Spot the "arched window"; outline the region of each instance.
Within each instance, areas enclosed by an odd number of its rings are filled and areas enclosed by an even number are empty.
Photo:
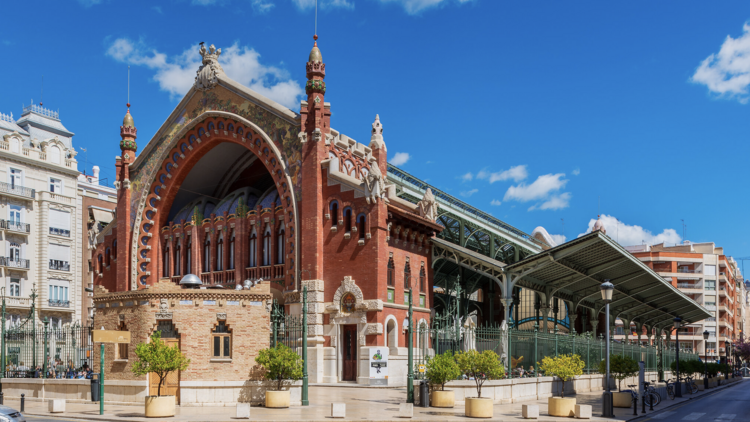
[[[229,260],[228,269],[232,270],[235,269],[235,234],[234,230],[232,230],[230,239],[229,248]]]
[[[410,279],[411,275],[410,264],[408,258],[407,259],[405,264],[404,273],[404,289],[408,289],[410,286]]]
[[[105,263],[107,267],[110,267],[111,263],[111,251],[109,247],[105,249]]]
[[[60,151],[59,147],[53,145],[50,149],[48,157],[50,162],[57,164],[61,163],[60,162]]]
[[[112,251],[113,258],[116,262],[117,258],[117,239],[113,240]]]
[[[204,243],[203,250],[203,255],[202,272],[210,272],[210,240],[209,236],[206,236]]]
[[[266,225],[263,236],[262,255],[263,263],[262,261],[262,266],[266,266],[271,265],[271,230],[269,225]]]
[[[224,242],[223,235],[220,235],[217,243],[216,254],[216,264],[214,265],[215,271],[223,271],[224,247]]]
[[[257,233],[254,227],[249,238],[249,243],[248,248],[249,254],[248,267],[257,267]]]
[[[102,254],[99,254],[97,258],[98,264],[98,271],[100,274],[103,273],[103,258]]]
[[[332,222],[332,226],[337,226],[339,217],[338,216],[338,202],[336,201],[332,201],[330,205],[330,215]]]
[[[420,292],[425,293],[426,291],[426,273],[424,263],[423,261],[420,271],[419,279],[420,291]]]
[[[352,222],[352,212],[351,208],[346,208],[344,212],[344,220],[345,232],[351,232]]]
[[[181,275],[181,267],[182,263],[181,250],[181,246],[179,240],[178,241],[175,247],[174,258],[174,275],[178,276]]]
[[[387,346],[391,349],[397,348],[398,346],[397,324],[395,320],[389,319],[386,325],[386,334]]]
[[[186,239],[186,248],[185,259],[186,263],[185,268],[185,273],[187,274],[191,273],[192,269],[191,270],[192,256],[192,245],[191,238],[189,235]]]
[[[366,218],[364,214],[362,214],[358,216],[357,221],[357,229],[359,233],[359,239],[365,239],[365,226]]]
[[[19,244],[15,242],[10,242],[10,261],[17,262],[19,262],[21,258],[20,256],[20,252],[21,248]]]
[[[388,262],[387,271],[387,285],[393,287],[395,287],[395,266],[393,258],[393,256],[391,255]]]
[[[11,139],[11,151],[15,153],[19,153],[20,151],[20,144],[18,139],[14,137],[12,138]]]
[[[284,224],[282,223],[278,231],[277,236],[277,264],[284,264],[284,237],[285,233]]]
[[[231,331],[224,321],[219,321],[215,328],[212,329],[213,357],[216,358],[231,359]]]
[[[116,355],[115,356],[115,360],[128,360],[129,352],[128,348],[129,344],[127,343],[117,343],[115,350]],[[124,322],[121,322],[116,330],[121,331],[127,331],[127,328]]]
[[[170,262],[170,253],[169,246],[168,244],[164,246],[163,257],[163,277],[170,277],[170,268],[169,270]]]

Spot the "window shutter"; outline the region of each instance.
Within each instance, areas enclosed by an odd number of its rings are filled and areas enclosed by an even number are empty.
[[[70,213],[68,212],[58,210],[50,209],[49,220],[49,226],[54,228],[66,230],[70,230]]]

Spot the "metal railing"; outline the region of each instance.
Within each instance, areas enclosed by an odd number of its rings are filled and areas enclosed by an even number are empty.
[[[17,259],[9,257],[0,257],[0,265],[7,267],[22,269],[30,269],[30,261],[27,259]]]
[[[4,182],[0,182],[0,193],[11,194],[28,198],[34,199],[35,195],[35,190],[33,189],[24,187],[16,184],[12,184]]]
[[[69,308],[70,304],[70,300],[57,300],[49,299],[48,304],[49,302],[49,306],[54,307],[58,307]]]
[[[53,270],[62,271],[70,271],[70,263],[67,261],[54,260],[50,259],[49,262],[49,269]]]
[[[0,220],[0,225],[3,229],[7,229],[13,231],[19,232],[30,233],[30,224],[20,222],[12,220]]]
[[[90,374],[85,370],[92,367],[94,354],[94,350],[91,333],[92,327],[73,326],[58,328],[49,328],[49,324],[40,323],[37,327],[6,328],[2,340],[6,361],[5,370],[0,376],[7,378],[55,378],[60,379],[87,378]]]
[[[70,230],[57,228],[51,227],[49,227],[49,234],[54,235],[68,237],[70,237]]]
[[[23,113],[29,112],[33,112],[44,116],[59,120],[59,112],[44,108],[44,107],[33,104],[28,106],[23,107]]]
[[[677,283],[677,287],[679,288],[690,289],[703,289],[703,286],[698,284],[690,283]]]

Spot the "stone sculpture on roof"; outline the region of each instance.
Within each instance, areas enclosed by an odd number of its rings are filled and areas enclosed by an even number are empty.
[[[218,82],[217,76],[218,72],[224,72],[218,61],[218,59],[221,53],[221,49],[216,49],[213,44],[207,49],[201,42],[201,47],[199,51],[203,59],[202,64],[198,70],[195,81],[195,85],[198,90],[205,91],[212,89]]]
[[[597,220],[594,224],[593,229],[592,227],[592,232],[599,231],[603,232],[602,233],[602,234],[606,234],[606,230],[601,219],[599,215],[597,219]]]
[[[368,204],[373,203],[377,203],[378,198],[384,198],[385,192],[385,185],[382,174],[376,162],[371,165],[370,171],[361,178],[364,183],[365,191],[365,197]]]
[[[421,217],[426,218],[432,221],[436,221],[438,209],[438,204],[435,199],[434,195],[432,193],[430,188],[428,188],[425,193],[422,200],[417,203],[418,212]]]

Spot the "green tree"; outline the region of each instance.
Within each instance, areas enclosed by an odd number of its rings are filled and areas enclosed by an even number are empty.
[[[149,342],[137,344],[135,352],[137,359],[132,366],[131,371],[137,375],[145,375],[151,373],[156,374],[159,378],[159,382],[157,390],[157,396],[161,396],[160,391],[163,383],[169,373],[175,371],[182,371],[186,369],[190,362],[181,352],[177,345],[170,347],[162,340],[160,331],[155,331],[152,335]]]
[[[547,375],[556,376],[560,379],[561,385],[561,397],[564,397],[564,383],[576,376],[582,375],[585,364],[581,359],[579,355],[575,354],[573,355],[560,355],[556,357],[546,357],[542,360],[541,364],[537,363],[539,371],[543,372]]]
[[[481,353],[475,350],[458,353],[454,356],[460,370],[469,377],[475,380],[478,396],[481,399],[481,387],[486,380],[496,379],[500,379],[504,377],[504,370],[500,363],[498,355],[493,350],[486,350]]]
[[[303,375],[302,366],[302,359],[295,351],[281,343],[274,347],[261,350],[255,360],[257,364],[262,366],[266,370],[265,377],[268,380],[277,381],[277,390],[281,392],[284,380],[297,380],[301,379]]]
[[[621,387],[621,383],[624,379],[638,375],[639,369],[638,363],[633,359],[628,356],[624,356],[612,354],[610,357],[610,377],[618,381],[618,391],[622,391]],[[599,364],[598,372],[602,374],[606,374],[606,361],[602,360]]]
[[[432,384],[441,386],[441,390],[444,390],[445,383],[449,381],[458,379],[461,375],[461,371],[451,351],[449,351],[442,354],[437,355],[433,358],[429,359],[426,364],[426,371],[425,376],[430,382]]]

